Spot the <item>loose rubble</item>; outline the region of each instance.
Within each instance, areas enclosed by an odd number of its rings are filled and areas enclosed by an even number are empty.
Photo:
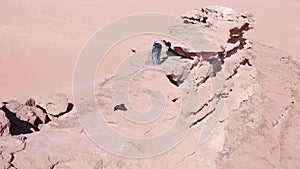
[[[38,131],[42,128],[42,126],[51,120],[53,120],[54,113],[56,113],[56,117],[58,117],[64,113],[68,111],[68,105],[69,105],[67,97],[65,95],[57,93],[50,93],[42,97],[37,104],[35,99],[30,98],[23,103],[17,100],[11,100],[4,103],[0,110],[1,114],[1,121],[0,125],[1,129],[1,135],[10,135],[8,134],[15,135],[26,134]]]

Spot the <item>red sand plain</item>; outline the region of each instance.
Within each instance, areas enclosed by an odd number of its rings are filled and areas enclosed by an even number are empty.
[[[185,12],[197,8],[209,5],[217,5],[230,7],[236,9],[253,13],[255,17],[255,29],[247,35],[251,39],[284,50],[290,53],[296,61],[300,61],[299,49],[300,29],[299,10],[300,12],[300,1],[296,0],[267,0],[263,1],[255,0],[249,1],[241,0],[237,1],[227,0],[191,0],[181,1],[177,0],[169,1],[163,1],[153,0],[149,1],[135,0],[128,0],[124,1],[114,0],[104,0],[100,1],[92,0],[54,0],[44,0],[40,1],[26,0],[0,0],[0,65],[1,69],[0,74],[0,99],[4,101],[18,97],[22,95],[38,95],[50,91],[60,91],[66,93],[71,99],[72,95],[71,88],[74,68],[81,49],[90,36],[103,26],[118,18],[123,17],[130,14],[144,12],[161,12],[179,16]],[[149,46],[147,41],[142,42],[138,41],[131,43],[126,43],[111,51],[101,65],[101,70],[98,71],[99,77],[102,78],[112,74],[114,70],[124,57],[129,56],[131,48],[138,49]],[[108,56],[113,55],[120,60],[116,59]]]

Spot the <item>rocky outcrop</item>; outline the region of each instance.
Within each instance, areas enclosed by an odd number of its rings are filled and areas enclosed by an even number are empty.
[[[43,125],[50,121],[71,110],[72,108],[72,104],[68,103],[68,100],[66,96],[62,94],[51,93],[51,94],[43,96],[40,98],[38,103],[36,103],[35,99],[30,98],[23,102],[25,103],[20,103],[22,99],[20,101],[16,100],[12,100],[5,102],[1,108],[1,135],[10,135],[8,134],[15,135],[26,134],[31,133],[35,131],[39,131]]]
[[[69,104],[68,99],[66,95],[61,93],[53,93],[51,92],[36,99],[36,103],[46,111],[49,116],[53,117],[57,117],[67,111]]]
[[[25,150],[26,146],[26,141],[25,143],[26,137],[19,136],[21,137],[0,137],[0,159],[1,157],[0,164],[1,168],[8,169],[14,168],[13,169],[17,168],[13,163],[13,162],[15,159],[15,154],[24,150]]]
[[[186,13],[181,16],[185,23],[192,24],[200,24],[210,28],[220,28],[224,23],[231,24],[235,24],[243,22],[254,22],[252,14],[238,11],[231,8],[219,6],[206,6],[208,7],[204,7],[196,9],[195,9]]]
[[[226,104],[224,112],[223,119],[219,121],[221,126],[224,126],[224,144],[221,151],[219,151],[216,160],[216,168],[239,168],[242,166],[247,166],[247,168],[295,168],[295,164],[298,159],[292,155],[300,152],[296,150],[299,145],[291,140],[299,136],[295,131],[293,135],[292,130],[298,130],[296,126],[297,122],[291,122],[290,116],[294,119],[297,114],[295,102],[299,97],[298,92],[300,79],[299,74],[299,64],[292,60],[291,56],[279,50],[256,43],[243,38],[244,33],[252,29],[250,15],[244,15],[225,8],[216,8],[228,11],[225,15],[213,10],[209,7],[194,11],[183,16],[187,23],[204,25],[218,31],[219,25],[223,25],[225,20],[234,21],[234,23],[228,23],[229,29],[226,43],[219,41],[214,41],[221,45],[218,54],[218,58],[220,59],[225,76],[224,96],[220,97],[215,96],[207,100],[196,112],[190,113],[194,115],[200,114],[198,119],[192,125],[198,125],[214,113],[215,109],[207,107],[215,100],[226,98]],[[210,36],[211,39],[217,39],[223,36],[217,33],[216,37]],[[212,15],[213,12],[213,19],[209,20],[205,16]],[[246,22],[238,22],[240,18]],[[221,22],[215,24],[217,20],[221,20]],[[257,163],[250,163],[253,159]],[[288,124],[294,127],[287,127]],[[208,79],[212,78],[210,74]]]

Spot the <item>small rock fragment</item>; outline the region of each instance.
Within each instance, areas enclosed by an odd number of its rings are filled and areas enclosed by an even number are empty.
[[[121,103],[123,104],[116,105],[114,108],[114,111],[119,110],[123,111],[127,111],[127,109],[125,105],[126,104]]]

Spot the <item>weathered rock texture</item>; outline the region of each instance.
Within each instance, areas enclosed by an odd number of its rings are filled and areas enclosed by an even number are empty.
[[[56,117],[62,114],[66,111],[67,111],[68,105],[69,104],[68,99],[66,95],[61,93],[49,93],[47,94],[42,96],[36,99],[38,100],[36,101],[39,106],[46,110],[47,114],[51,115]]]
[[[50,98],[58,98],[51,95],[35,101],[30,100],[23,104],[13,101],[6,103],[0,110],[1,123],[0,152],[0,164],[2,168],[88,168],[168,168],[172,169],[193,168],[283,168],[296,169],[300,164],[299,124],[300,112],[300,65],[291,58],[286,52],[245,39],[243,35],[252,28],[253,19],[251,14],[236,11],[232,9],[223,7],[206,7],[191,11],[182,16],[185,24],[170,26],[170,34],[179,37],[185,37],[188,42],[195,44],[196,48],[192,49],[178,45],[172,46],[173,42],[165,40],[165,44],[170,50],[162,52],[163,63],[159,66],[166,71],[153,69],[137,73],[131,83],[128,93],[135,108],[141,111],[146,111],[152,103],[157,104],[154,99],[159,96],[155,93],[156,88],[162,90],[166,97],[166,104],[164,114],[152,124],[139,125],[126,120],[119,115],[119,110],[114,111],[115,104],[111,96],[111,88],[113,80],[123,79],[127,77],[116,76],[109,78],[100,84],[97,90],[96,97],[98,105],[105,120],[111,127],[126,135],[134,137],[150,137],[161,133],[172,125],[178,114],[183,113],[187,116],[192,116],[196,119],[190,124],[191,132],[182,142],[168,152],[151,158],[141,159],[132,159],[115,156],[97,147],[84,133],[74,111],[44,125],[40,131],[22,136],[7,136],[7,129],[15,123],[5,120],[8,109],[16,117],[31,126],[30,130],[39,127],[34,125],[37,118],[44,122],[42,117],[36,111],[37,107],[55,117],[67,110],[67,100],[62,96],[52,102]],[[181,112],[182,95],[179,90],[183,88],[195,88],[201,97],[197,100],[199,107],[188,107],[186,112]],[[211,137],[203,143],[199,143],[200,132],[205,129],[205,124],[214,118],[218,118],[214,131]],[[135,62],[146,62],[148,54],[136,52],[134,56],[136,60],[129,65],[136,67]],[[199,36],[199,32],[207,37],[206,42],[202,42]],[[218,113],[218,106],[223,103],[222,115]],[[208,41],[213,48],[202,48]],[[88,113],[90,104],[83,101]],[[149,95],[153,97],[155,102],[150,102]],[[119,87],[125,84],[117,83]],[[61,101],[64,106],[58,106]],[[126,105],[129,112],[131,107]],[[218,90],[211,90],[215,86]]]
[[[24,99],[16,100],[11,100],[4,103],[0,110],[1,121],[0,124],[0,135],[15,135],[26,134],[31,133],[35,131],[39,131],[43,125],[53,119],[53,112],[61,112],[56,114],[56,118],[57,117],[67,112],[72,108],[72,104],[69,104],[66,96],[62,94],[55,93],[51,93],[44,96],[43,95],[37,104],[35,99],[29,98],[24,101]]]
[[[4,136],[9,134],[10,123],[8,119],[7,119],[4,111],[0,110],[0,136]]]

